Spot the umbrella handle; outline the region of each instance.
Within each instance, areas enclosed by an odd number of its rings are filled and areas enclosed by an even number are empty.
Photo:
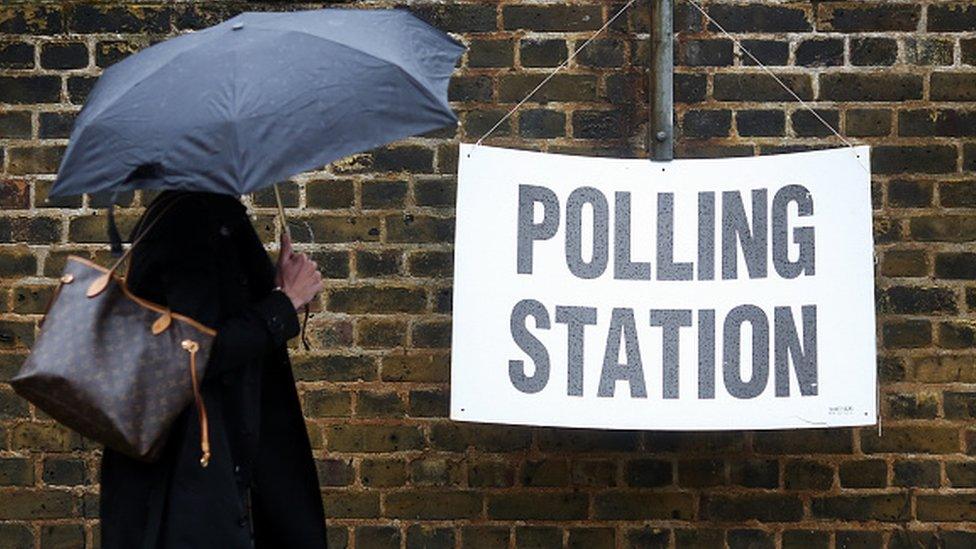
[[[290,231],[287,222],[279,190],[277,183],[273,185],[277,205],[279,221],[282,230],[284,234],[291,238]],[[304,305],[304,318],[301,324],[301,341],[303,346],[306,351],[310,349],[306,334],[306,328],[311,310],[311,303]]]
[[[291,237],[285,214],[277,182],[273,185],[277,205],[279,222],[281,227],[282,232],[290,238]]]

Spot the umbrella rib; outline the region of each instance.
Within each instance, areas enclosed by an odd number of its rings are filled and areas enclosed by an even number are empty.
[[[232,144],[234,157],[236,161],[232,163],[233,176],[239,186],[241,183],[241,177],[240,170],[244,160],[240,158],[241,152],[239,131],[240,127],[240,123],[230,124],[233,138]],[[236,120],[240,115],[240,111],[241,107],[238,103],[239,98],[237,85],[239,51],[233,50],[234,61],[232,69],[231,88],[231,95],[232,115]]]

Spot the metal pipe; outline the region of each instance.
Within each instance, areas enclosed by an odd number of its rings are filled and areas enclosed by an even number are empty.
[[[673,0],[653,0],[651,8],[651,27],[650,31],[651,65],[648,75],[649,97],[650,104],[647,143],[647,148],[653,159],[660,160],[673,160],[674,133],[673,112]]]

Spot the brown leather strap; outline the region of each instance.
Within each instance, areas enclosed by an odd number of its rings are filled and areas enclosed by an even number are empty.
[[[207,467],[211,456],[209,438],[208,419],[206,410],[202,395],[199,386],[199,380],[196,368],[196,354],[199,348],[195,341],[187,339],[182,342],[182,346],[189,354],[189,362],[191,378],[191,382],[199,418],[201,454],[200,463],[202,467]]]
[[[64,284],[73,282],[74,276],[70,274],[66,273],[60,277],[59,281],[46,305],[41,318],[38,324],[39,328],[43,326],[51,307],[58,296]]]
[[[209,437],[208,416],[200,389],[200,382],[196,367],[196,354],[199,349],[197,342],[190,340],[185,340],[180,344],[189,354],[189,365],[192,389],[199,418],[201,455],[200,461],[201,467],[207,467],[211,456]],[[136,235],[130,246],[111,269],[110,272],[114,272],[118,267],[131,253],[136,246],[149,232],[154,225],[181,199],[188,195],[184,193],[176,195],[162,206],[158,206],[159,202],[155,202],[148,207],[135,231]],[[150,218],[153,209],[159,209],[155,216]],[[149,223],[145,225],[145,219],[149,219]],[[126,277],[128,272],[129,263],[127,267]]]

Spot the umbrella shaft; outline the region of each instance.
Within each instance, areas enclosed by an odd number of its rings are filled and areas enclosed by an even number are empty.
[[[274,191],[278,210],[279,222],[283,233],[290,238],[291,237],[289,228],[287,223],[278,185],[274,183]]]

